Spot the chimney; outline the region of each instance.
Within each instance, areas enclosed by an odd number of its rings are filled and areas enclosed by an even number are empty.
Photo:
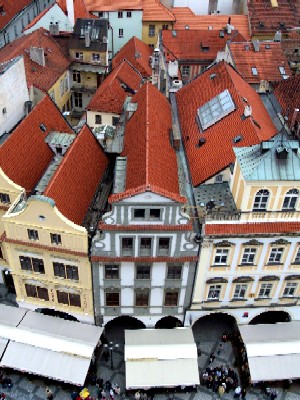
[[[279,31],[278,30],[275,34],[274,38],[274,42],[281,42],[282,38],[282,33]]]
[[[246,104],[244,111],[244,115],[246,118],[252,115],[252,107],[247,105]]]
[[[45,60],[45,56],[44,49],[42,48],[34,47],[30,47],[30,59],[34,62],[44,67],[46,64]]]
[[[228,20],[228,25],[232,24],[231,23],[231,17],[229,17]]]
[[[75,25],[74,8],[74,0],[66,0],[67,12],[68,17],[72,27]]]
[[[54,25],[52,21],[51,23],[50,21],[49,30],[50,35],[59,35],[59,25],[57,21]]]
[[[260,44],[259,40],[256,39],[252,41],[254,47],[254,51],[257,52],[259,52],[260,48]]]
[[[298,112],[299,114],[299,109],[297,108],[295,108],[292,116],[291,123],[290,127],[293,128],[297,118]]]
[[[87,49],[90,45],[90,31],[89,29],[85,31],[85,46]]]

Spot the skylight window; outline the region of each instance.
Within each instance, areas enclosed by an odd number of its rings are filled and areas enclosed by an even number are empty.
[[[252,74],[255,76],[258,76],[258,72],[256,67],[252,67],[251,70],[252,70]]]
[[[229,114],[235,110],[235,106],[231,96],[228,90],[226,90],[217,95],[204,105],[198,109],[198,116],[202,129],[205,130],[209,127]]]
[[[279,65],[279,70],[281,74],[281,75],[285,75],[286,74],[285,69],[284,67],[280,66]]]

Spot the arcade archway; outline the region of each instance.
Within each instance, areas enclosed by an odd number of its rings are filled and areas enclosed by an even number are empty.
[[[77,318],[65,312],[55,310],[46,308],[40,308],[42,309],[37,309],[34,311],[41,313],[45,315],[57,317],[62,318],[66,320],[79,322]]]
[[[193,324],[192,328],[196,343],[197,342],[202,342],[209,341],[220,340],[224,332],[233,333],[237,328],[236,319],[232,316],[228,314],[224,313],[214,313],[201,317]]]
[[[162,318],[155,324],[155,328],[158,329],[172,329],[178,327],[182,327],[183,325],[181,321],[177,318],[173,316],[167,316]]]
[[[112,341],[120,344],[124,343],[124,331],[127,330],[144,329],[146,328],[145,324],[141,321],[134,317],[128,316],[119,316],[110,321],[105,325],[103,334],[104,340],[109,342]]]
[[[290,314],[284,311],[267,311],[258,315],[252,319],[249,323],[249,325],[264,324],[274,324],[280,322],[290,322],[291,320]]]

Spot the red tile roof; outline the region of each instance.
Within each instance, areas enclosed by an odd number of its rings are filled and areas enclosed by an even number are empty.
[[[28,86],[34,85],[41,90],[47,92],[59,78],[68,68],[70,64],[70,60],[66,56],[61,48],[45,29],[41,28],[12,42],[0,50],[0,63],[7,61],[20,55],[23,55],[25,66],[26,77]],[[44,67],[31,60],[29,52],[31,46],[44,48],[46,64]]]
[[[59,211],[70,220],[79,225],[82,224],[92,199],[108,165],[108,159],[101,147],[87,126],[85,125],[80,132],[77,137],[68,150],[54,175],[45,190],[44,195],[54,200]]]
[[[299,109],[300,107],[299,95],[300,91],[300,75],[296,75],[296,76],[284,81],[280,82],[275,88],[274,93],[280,104],[283,110],[283,115],[288,116],[289,126],[292,120],[295,109]],[[300,125],[300,112],[298,112],[296,120]]]
[[[176,20],[174,26],[175,30],[185,30],[188,25],[189,29],[208,30],[210,26],[212,30],[219,31],[224,28],[227,24],[230,17],[230,24],[234,26],[234,29],[238,31],[246,40],[250,40],[250,35],[248,17],[245,15],[196,15],[187,7],[176,7],[171,8]]]
[[[242,223],[230,223],[205,224],[204,231],[205,229],[205,235],[211,235],[232,236],[239,235],[260,234],[264,234],[268,235],[277,233],[281,234],[296,233],[300,233],[300,222],[288,222],[285,221],[281,222],[264,222]]]
[[[73,0],[74,10],[74,15],[75,23],[77,18],[93,18],[96,17],[91,14],[89,12],[86,6],[86,1],[84,0]],[[66,0],[56,0],[56,2],[67,15],[67,9]]]
[[[160,21],[168,21],[172,22],[176,20],[172,12],[161,3],[160,0],[143,0],[143,21],[151,21],[155,22]]]
[[[143,6],[142,5],[142,0],[84,0],[85,2],[86,7],[90,12],[95,11],[109,11],[130,10],[142,10]]]
[[[54,131],[69,133],[74,133],[56,106],[46,94],[45,96],[22,121],[4,143],[0,147],[0,164],[5,174],[14,182],[22,187],[28,192],[32,191],[45,171],[53,157],[53,152],[45,141],[47,134]],[[39,128],[42,123],[48,129],[44,132]]]
[[[176,36],[173,35],[173,31],[169,30],[162,30],[162,42],[165,49],[165,55],[167,60],[174,60],[174,57],[179,60],[215,60],[218,51],[224,50],[228,40],[242,41],[246,40],[239,34],[234,30],[230,36],[226,32],[223,38],[219,36],[219,31],[201,30],[176,30]],[[203,51],[202,45],[206,47]]]
[[[254,48],[253,43],[249,42],[247,43],[228,43],[231,56],[235,67],[242,77],[249,83],[260,83],[261,80],[266,80],[271,82],[283,80],[284,79],[278,67],[283,67],[287,76],[291,76],[291,71],[286,57],[280,42],[260,42],[259,51],[255,51]],[[253,75],[251,67],[256,67],[258,75]]]
[[[128,97],[129,93],[124,90],[121,86],[122,82],[134,90],[138,90],[142,81],[142,77],[127,61],[123,61],[120,65],[115,68],[105,79],[98,89],[90,102],[86,108],[93,111],[121,114],[125,99]]]
[[[19,0],[15,1],[9,0],[0,0],[0,4],[3,8],[4,13],[0,14],[0,29],[2,29],[18,14],[25,8],[31,4],[33,0]]]
[[[210,68],[197,78],[176,93],[177,104],[182,133],[194,186],[198,185],[225,168],[236,159],[232,147],[237,146],[248,146],[270,138],[276,134],[276,129],[258,94],[240,76],[232,67],[224,61]],[[217,95],[228,89],[236,109],[201,133],[197,121],[197,110]],[[247,105],[252,107],[252,116],[245,119],[241,118]],[[232,139],[241,134],[243,139],[238,143],[234,143]],[[205,143],[199,147],[200,138],[205,138]]]
[[[121,155],[127,158],[126,183],[125,192],[116,194],[110,196],[110,202],[117,201],[123,198],[129,197],[147,191],[151,191],[180,202],[187,200],[179,194],[178,173],[176,154],[170,143],[170,131],[172,127],[172,121],[170,105],[165,96],[158,91],[152,84],[146,83],[133,98],[132,102],[137,103],[137,109],[126,124],[124,149]]]
[[[279,30],[285,32],[289,29],[295,27],[299,27],[299,10],[297,7],[298,0],[291,1],[289,0],[278,0],[278,7],[272,7],[270,0],[248,0],[248,9],[249,17],[252,33],[252,35],[259,34],[272,34]],[[285,25],[281,25],[282,22]]]
[[[153,51],[150,47],[139,39],[134,36],[119,50],[115,56],[112,61],[112,67],[114,68],[118,65],[125,59],[126,59],[140,72],[143,77],[149,77],[153,74],[149,63],[149,57],[152,55]]]

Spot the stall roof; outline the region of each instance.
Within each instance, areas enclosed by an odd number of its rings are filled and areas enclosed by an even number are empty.
[[[252,381],[264,381],[273,380],[294,379],[300,377],[300,322],[287,322],[268,325],[263,324],[259,325],[247,325],[239,327],[241,335],[246,347],[251,378]]]
[[[199,377],[197,357],[197,350],[192,331],[190,328],[178,328],[173,330],[155,329],[151,329],[131,331],[125,331],[125,350],[126,372],[126,389],[158,387],[169,387],[181,385],[188,386],[199,384]]]
[[[86,377],[94,350],[100,338],[103,328],[93,326],[49,316],[23,309],[5,306],[0,306],[0,351],[2,356],[0,366],[7,367],[40,375],[65,382],[79,385],[83,385]]]

